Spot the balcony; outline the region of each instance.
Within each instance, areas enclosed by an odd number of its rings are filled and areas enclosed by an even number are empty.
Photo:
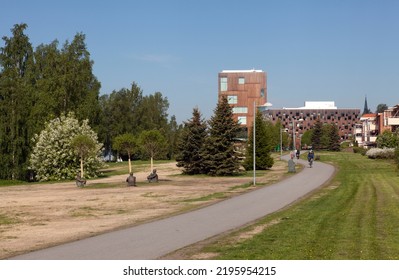
[[[392,126],[393,125],[399,125],[399,118],[388,118],[388,125]]]

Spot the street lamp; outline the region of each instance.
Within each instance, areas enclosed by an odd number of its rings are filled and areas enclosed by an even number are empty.
[[[282,135],[283,129],[281,124],[280,129],[280,160],[282,160],[282,143],[283,143],[282,139]]]
[[[266,103],[262,105],[256,106],[256,101],[254,101],[253,106],[253,147],[253,184],[255,187],[256,183],[256,132],[255,134],[256,128],[256,108],[266,108],[272,106],[272,104],[270,103]]]

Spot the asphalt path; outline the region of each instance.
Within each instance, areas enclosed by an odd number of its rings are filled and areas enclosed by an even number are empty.
[[[309,168],[307,162],[302,160],[294,160],[306,166],[302,171],[275,184],[252,191],[197,210],[128,228],[111,232],[88,238],[17,256],[11,259],[40,260],[129,260],[134,259],[147,260],[156,259],[176,250],[230,230],[240,227],[281,209],[291,204],[326,183],[334,175],[334,167],[320,162],[314,162],[313,167]]]

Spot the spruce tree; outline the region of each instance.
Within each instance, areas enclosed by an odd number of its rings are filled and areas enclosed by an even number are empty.
[[[338,128],[335,124],[332,124],[330,129],[329,140],[330,138],[329,150],[332,151],[339,151],[340,149],[340,138]]]
[[[322,133],[320,143],[320,147],[317,149],[322,149],[329,150],[331,143],[331,135],[332,125],[327,123],[324,123],[322,126]]]
[[[312,145],[313,149],[317,150],[321,148],[322,129],[322,124],[319,118],[318,118],[315,123],[313,127],[313,132],[311,137]]]
[[[206,139],[204,148],[202,154],[204,162],[205,172],[206,173],[213,176],[221,176],[232,175],[238,173],[240,163],[235,151],[235,147],[234,146],[237,135],[240,129],[238,122],[233,119],[232,109],[229,104],[226,97],[222,97],[219,101],[212,117],[209,122],[210,128],[209,135]]]
[[[201,114],[198,108],[194,108],[192,119],[184,123],[184,128],[182,132],[178,142],[176,159],[177,161],[177,166],[183,168],[183,173],[192,175],[195,174],[200,174],[204,172],[202,155],[200,153],[203,149],[203,145],[205,140],[207,136],[207,126],[206,122],[202,119]]]
[[[271,156],[271,152],[273,145],[273,137],[274,139],[273,130],[273,125],[270,123],[266,123],[262,116],[261,112],[257,112],[255,122],[256,122],[255,129],[255,162],[257,170],[265,170],[269,169],[273,166],[274,162],[273,158]],[[253,170],[253,139],[253,132],[254,126],[252,126],[247,147],[247,151],[246,158],[243,164],[246,170]]]

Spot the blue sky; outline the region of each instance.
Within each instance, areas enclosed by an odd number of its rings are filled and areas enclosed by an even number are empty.
[[[43,1],[1,0],[0,35],[10,37],[12,25],[19,23],[28,23],[27,33],[34,48],[43,43],[47,44],[56,39],[62,44],[67,40],[71,41],[77,32],[85,33],[87,46],[94,64],[94,73],[102,84],[101,95],[129,86],[135,81],[147,95],[160,91],[170,102],[169,115],[175,115],[179,123],[190,118],[194,107],[198,107],[207,120],[212,114],[217,102],[217,79],[219,71],[233,69],[260,69],[267,72],[268,98],[274,108],[303,106],[304,101],[335,101],[339,108],[363,108],[365,95],[371,110],[381,103],[391,106],[399,104],[399,1],[393,0],[318,0],[228,0],[200,0],[84,1]]]

